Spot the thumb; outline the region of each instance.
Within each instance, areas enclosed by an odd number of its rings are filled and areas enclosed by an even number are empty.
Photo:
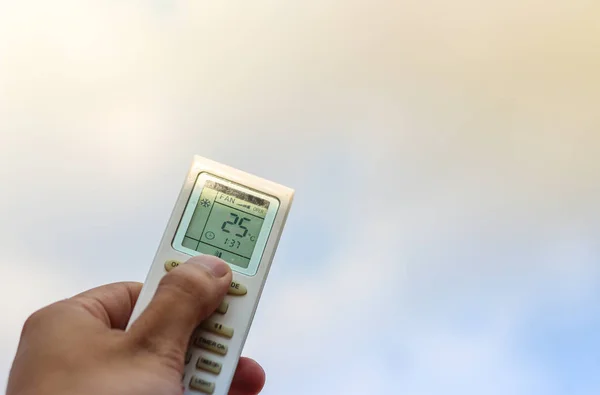
[[[221,259],[211,256],[204,255],[192,258],[185,263],[172,270],[161,279],[154,296],[144,311],[130,328],[129,335],[137,346],[141,346],[163,356],[183,358],[191,336],[196,327],[216,310],[228,291],[232,276],[230,267]]]

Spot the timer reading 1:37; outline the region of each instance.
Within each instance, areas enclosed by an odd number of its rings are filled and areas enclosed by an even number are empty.
[[[214,231],[206,232],[203,238],[210,232],[212,237],[206,241],[217,248],[221,248],[237,255],[250,259],[256,243],[262,224],[264,220],[216,202],[205,229]]]

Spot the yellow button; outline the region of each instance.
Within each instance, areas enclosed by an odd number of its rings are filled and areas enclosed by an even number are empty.
[[[200,348],[222,355],[226,355],[228,350],[227,345],[205,338],[201,336],[198,336],[195,341],[195,345]]]
[[[199,369],[207,371],[218,375],[221,372],[222,366],[220,363],[216,362],[204,357],[200,357],[197,362],[196,367]]]
[[[228,310],[229,304],[226,302],[222,302],[218,308],[217,308],[216,312],[221,314],[225,314]]]
[[[166,271],[169,272],[180,265],[182,263],[176,260],[167,260],[164,266]]]
[[[228,293],[228,294],[233,295],[245,295],[247,292],[247,288],[242,284],[238,282],[232,281],[229,288]]]
[[[211,382],[204,380],[197,376],[193,376],[190,381],[189,387],[192,389],[208,394],[212,394],[213,393],[215,388],[215,384]]]
[[[233,336],[234,330],[233,328],[225,326],[219,323],[212,320],[206,320],[201,323],[201,328],[215,334],[230,338]]]

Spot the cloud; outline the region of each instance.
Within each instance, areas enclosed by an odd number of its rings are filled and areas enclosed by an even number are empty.
[[[1,329],[3,351],[15,346],[21,322],[34,308],[100,283],[144,278],[192,154],[202,154],[295,187],[298,195],[245,352],[264,363],[270,377],[265,393],[552,394],[571,373],[552,370],[534,351],[521,348],[535,317],[548,309],[575,326],[583,320],[571,311],[597,305],[598,254],[594,237],[600,228],[598,175],[600,171],[597,104],[600,100],[597,6],[593,1],[558,2],[441,2],[349,1],[228,3],[65,1],[0,3],[0,180],[3,184],[1,243],[8,275],[2,278],[2,295],[16,299],[6,310],[7,327]],[[560,336],[569,344],[569,331]]]

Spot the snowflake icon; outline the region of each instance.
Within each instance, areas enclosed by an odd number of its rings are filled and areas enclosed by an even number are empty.
[[[210,201],[207,199],[201,199],[200,203],[204,208],[205,206],[205,208],[210,206]]]

